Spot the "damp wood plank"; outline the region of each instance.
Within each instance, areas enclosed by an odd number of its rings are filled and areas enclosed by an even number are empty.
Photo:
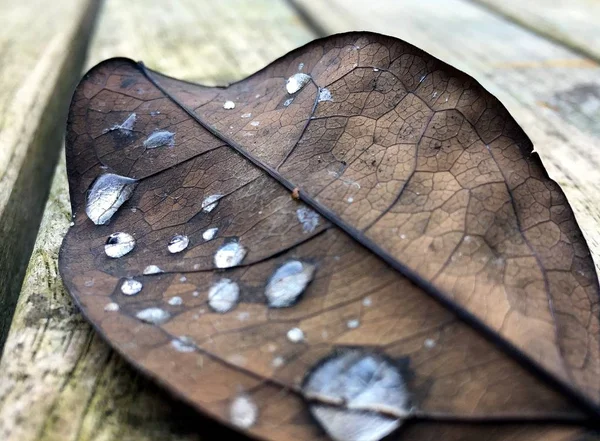
[[[2,22],[0,29],[0,134],[0,349],[8,331],[29,257],[34,243],[53,171],[60,150],[67,105],[84,59],[84,53],[97,5],[96,0],[59,0],[52,2],[33,0],[26,2],[15,0],[5,0],[0,3]]]
[[[567,46],[595,60],[600,62],[600,34],[598,21],[600,16],[600,2],[596,0],[530,0],[526,1],[514,0],[473,0],[479,3],[515,22],[559,43]]]
[[[578,222],[590,247],[598,273],[600,268],[600,152],[600,65],[594,61],[543,37],[473,2],[465,0],[406,0],[399,2],[392,0],[330,0],[319,2],[308,0],[292,0],[298,9],[313,20],[322,33],[330,34],[358,29],[383,33],[404,39],[474,77],[506,106],[531,139],[551,177],[560,184],[573,208]]]
[[[192,441],[220,435],[236,440],[236,435],[224,429],[218,430],[187,406],[176,402],[151,381],[141,377],[110,349],[82,318],[59,279],[57,257],[60,244],[71,220],[64,159],[60,160],[6,346],[5,355],[0,362],[0,439],[8,441],[98,441],[102,440],[139,441]],[[150,67],[178,77],[210,84],[222,84],[247,76],[292,49],[316,37],[286,1],[260,0],[232,0],[225,2],[183,0],[171,1],[168,8],[148,8],[145,0],[130,0],[124,8],[120,2],[105,2],[90,49],[88,67],[108,57],[124,56],[143,61]]]

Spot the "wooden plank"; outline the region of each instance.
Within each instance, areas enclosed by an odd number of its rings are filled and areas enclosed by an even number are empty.
[[[491,10],[544,36],[583,54],[588,57],[600,63],[600,34],[598,22],[600,15],[600,3],[596,0],[555,0],[551,1],[537,0],[472,0],[487,7]]]
[[[70,222],[70,214],[64,160],[60,161],[6,346],[5,355],[0,362],[0,439],[8,441],[161,440],[198,440],[208,433],[235,439],[234,435],[222,428],[218,431],[188,407],[177,403],[152,382],[139,377],[120,357],[113,353],[80,316],[58,278],[57,261],[58,249]],[[149,8],[145,0],[130,0],[124,8],[121,2],[106,2],[90,52],[90,66],[105,58],[123,56],[144,60],[147,65],[178,77],[212,83],[223,83],[244,77],[286,52],[312,39],[314,35],[284,0],[232,0],[225,2],[198,2],[194,0],[171,1],[168,8]]]
[[[318,26],[330,33],[361,29],[392,35],[410,42],[473,76],[505,105],[532,140],[551,177],[561,185],[573,208],[578,221],[590,246],[598,272],[600,272],[600,175],[600,120],[595,102],[597,90],[600,97],[600,67],[597,63],[543,38],[468,1],[462,0],[407,0],[400,2],[392,0],[373,0],[366,2],[355,0],[329,0],[325,2],[315,2],[311,0],[293,0],[297,7],[316,20]]]
[[[0,270],[0,351],[9,328],[10,322],[41,217],[50,181],[60,148],[68,102],[84,59],[84,54],[97,4],[97,0],[64,0],[49,2],[42,0],[23,1],[5,0],[0,7],[3,25],[0,29],[0,168]]]

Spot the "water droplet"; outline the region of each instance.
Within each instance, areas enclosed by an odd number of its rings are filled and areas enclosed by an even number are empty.
[[[236,241],[232,241],[222,246],[215,254],[214,259],[214,263],[217,268],[228,268],[236,266],[240,264],[246,255],[247,251],[240,243]]]
[[[193,341],[189,337],[185,336],[180,337],[172,340],[170,345],[179,352],[188,353],[196,351]]]
[[[168,301],[168,304],[174,306],[179,306],[183,304],[183,302],[182,298],[178,296],[173,296],[175,297],[171,297]]]
[[[189,240],[187,236],[183,235],[174,235],[169,242],[168,247],[168,251],[173,254],[178,253],[186,249],[189,244]]]
[[[265,293],[270,307],[280,308],[292,306],[297,300],[313,277],[316,266],[296,260],[292,260],[285,263],[276,270],[271,277],[265,289]]]
[[[210,241],[210,240],[214,239],[217,234],[219,229],[216,227],[212,228],[210,228],[204,231],[202,235],[203,239],[206,241]]]
[[[365,297],[363,300],[362,304],[365,306],[370,306],[372,305],[372,301],[371,297]]]
[[[146,275],[158,274],[163,272],[163,270],[157,266],[155,265],[149,265],[143,270],[143,274]]]
[[[287,333],[287,338],[290,342],[294,343],[298,343],[304,341],[305,336],[303,331],[299,328],[291,328]]]
[[[286,89],[289,94],[294,94],[301,90],[311,79],[311,77],[304,73],[296,73],[289,78],[286,82]]]
[[[179,280],[182,283],[186,282],[187,280],[186,276],[181,276]]]
[[[161,114],[161,112],[159,111],[151,111],[150,114],[152,116],[156,116]]]
[[[224,196],[220,194],[212,194],[214,195],[207,196],[203,201],[201,205],[202,209],[205,213],[209,213],[213,211],[217,206],[219,202],[219,200]]]
[[[332,96],[330,91],[326,88],[321,88],[319,92],[318,102],[328,101],[332,101]]]
[[[290,99],[286,99],[283,104],[285,108],[286,107],[287,107],[293,102],[294,98],[288,98]]]
[[[258,121],[253,121],[249,124],[252,126],[256,127],[260,125],[260,122]]]
[[[400,237],[402,240],[406,238],[406,235],[404,234],[400,234]]]
[[[347,200],[348,203],[352,203],[354,201],[353,197],[348,197]]]
[[[335,355],[319,362],[316,368],[310,371],[302,385],[302,391],[306,398],[311,401],[310,410],[313,415],[334,440],[355,441],[377,441],[388,435],[400,426],[405,418],[410,415],[408,394],[402,377],[397,367],[380,355],[360,350],[353,349],[342,351],[337,351]]]
[[[272,366],[275,368],[278,368],[284,365],[285,364],[285,360],[283,357],[279,356],[277,357],[275,357],[272,362]]]
[[[245,312],[241,312],[237,315],[237,319],[241,321],[245,321],[249,319],[250,317],[250,313],[246,311]]]
[[[227,110],[230,110],[235,108],[235,103],[233,101],[227,100],[229,101],[225,101],[223,105],[223,108]]]
[[[121,291],[124,295],[131,296],[138,294],[142,289],[143,287],[142,283],[136,280],[130,279],[128,279],[123,282],[121,286]]]
[[[75,223],[73,220],[71,223],[70,221],[70,225],[72,228],[75,224]]]
[[[104,311],[110,312],[114,312],[119,311],[120,308],[118,304],[113,302],[106,304],[105,308],[104,306]]]
[[[373,68],[373,72],[379,72],[379,69],[377,68]]]
[[[133,250],[135,246],[135,239],[130,234],[122,232],[117,232],[110,235],[107,240],[104,247],[107,256],[113,258],[119,258],[127,254]]]
[[[253,426],[256,422],[258,418],[258,408],[252,399],[252,398],[247,395],[243,394],[236,397],[231,404],[229,410],[231,423],[236,426],[242,428],[247,429]]]
[[[425,347],[430,349],[436,346],[436,341],[433,339],[429,338],[424,341],[424,345]]]
[[[124,202],[130,198],[137,184],[137,180],[113,174],[108,173],[100,176],[95,180],[87,194],[86,213],[90,219],[97,225],[103,225],[109,222],[112,217]]]
[[[427,75],[426,74],[424,75],[420,78],[419,83],[422,83],[425,79]]]
[[[250,113],[244,113],[246,114],[242,114],[241,117],[242,118],[249,118],[253,115]]]
[[[200,291],[193,291],[192,294],[193,297],[198,297],[200,293],[198,292]]]
[[[304,67],[304,63],[302,62],[300,63],[299,63],[298,67],[298,71],[302,71]]]
[[[296,210],[296,214],[298,219],[302,225],[304,233],[310,233],[314,231],[319,223],[319,215],[313,210],[307,207],[301,207]]]
[[[160,308],[155,307],[151,307],[140,311],[136,315],[137,318],[147,323],[159,325],[165,322],[170,318],[170,314],[166,311]]]
[[[355,329],[359,327],[360,325],[360,321],[356,319],[352,319],[347,321],[347,327],[350,329]]]
[[[147,149],[151,149],[160,147],[165,146],[174,146],[174,138],[175,134],[169,131],[157,131],[149,135],[147,139],[144,141],[143,146]]]
[[[211,287],[208,294],[209,306],[215,311],[221,313],[225,313],[236,307],[239,297],[239,292],[240,292],[238,284],[226,278],[220,280]]]

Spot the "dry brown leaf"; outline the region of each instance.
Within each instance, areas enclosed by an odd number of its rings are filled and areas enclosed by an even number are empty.
[[[67,135],[67,157],[74,225],[64,240],[60,265],[65,284],[89,320],[129,361],[203,412],[252,435],[271,440],[310,440],[321,439],[376,440],[395,430],[396,439],[480,440],[516,440],[576,439],[600,413],[600,365],[597,282],[590,254],[561,189],[547,176],[526,135],[501,104],[472,78],[401,40],[369,33],[353,33],[328,37],[295,50],[250,77],[225,88],[204,87],[163,76],[127,59],[110,59],[93,68],[79,84],[72,102]]]

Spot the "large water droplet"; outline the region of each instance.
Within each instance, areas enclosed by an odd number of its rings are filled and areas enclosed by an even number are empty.
[[[302,386],[303,395],[311,402],[310,411],[333,439],[340,441],[377,441],[394,431],[410,414],[408,394],[404,381],[397,367],[380,355],[357,349],[351,349],[336,352],[334,356],[321,361],[306,377]]]
[[[170,318],[170,314],[166,311],[160,308],[155,307],[151,307],[140,311],[136,315],[137,318],[147,323],[159,325],[165,322]]]
[[[265,289],[265,294],[268,300],[269,306],[279,308],[292,306],[297,301],[299,297],[313,277],[316,266],[296,260],[291,260],[279,267],[272,275]]]
[[[97,225],[102,225],[108,223],[120,206],[130,198],[137,184],[137,180],[121,176],[114,174],[108,173],[100,176],[95,180],[87,194],[86,213],[90,219]]]
[[[204,231],[202,235],[203,239],[206,241],[210,241],[210,240],[214,239],[217,234],[219,229],[216,227],[212,228],[210,228]]]
[[[184,235],[174,235],[169,242],[168,247],[168,251],[173,254],[178,253],[184,250],[188,247],[189,243],[189,238]]]
[[[135,239],[130,234],[122,232],[117,232],[110,235],[106,241],[104,249],[107,256],[113,258],[119,258],[127,254],[133,250],[135,246]]]
[[[286,89],[289,94],[294,94],[301,90],[311,79],[311,77],[304,73],[297,73],[288,78],[286,82]]]
[[[121,291],[124,295],[131,296],[138,294],[142,289],[143,287],[142,283],[138,281],[132,279],[128,279],[123,282],[121,286]]]
[[[217,207],[219,199],[224,195],[218,194],[212,194],[214,195],[207,196],[203,201],[201,205],[203,211],[207,213],[211,212]]]
[[[162,273],[163,271],[161,268],[155,265],[149,265],[143,270],[143,274],[146,275],[150,275]]]
[[[235,103],[233,101],[227,100],[229,101],[225,101],[223,105],[223,108],[227,110],[230,110],[235,108]]]
[[[332,95],[328,88],[321,88],[319,92],[318,102],[328,101],[332,101]]]
[[[236,397],[232,402],[230,406],[230,419],[231,423],[238,427],[247,429],[253,426],[256,422],[258,418],[258,408],[252,399],[252,398],[247,395],[243,394]]]
[[[305,233],[309,233],[315,230],[319,223],[319,215],[313,210],[307,207],[301,207],[296,210],[297,217],[301,224]]]
[[[220,280],[211,287],[208,294],[208,298],[209,306],[215,311],[221,313],[225,313],[234,308],[237,304],[239,297],[240,290],[238,284],[226,278]]]
[[[143,144],[146,149],[151,149],[160,147],[165,146],[174,146],[174,138],[175,134],[169,131],[156,131],[147,137]]]
[[[214,263],[217,268],[228,268],[236,266],[241,263],[245,256],[247,251],[240,243],[236,241],[232,241],[222,246],[215,254],[214,259]]]

